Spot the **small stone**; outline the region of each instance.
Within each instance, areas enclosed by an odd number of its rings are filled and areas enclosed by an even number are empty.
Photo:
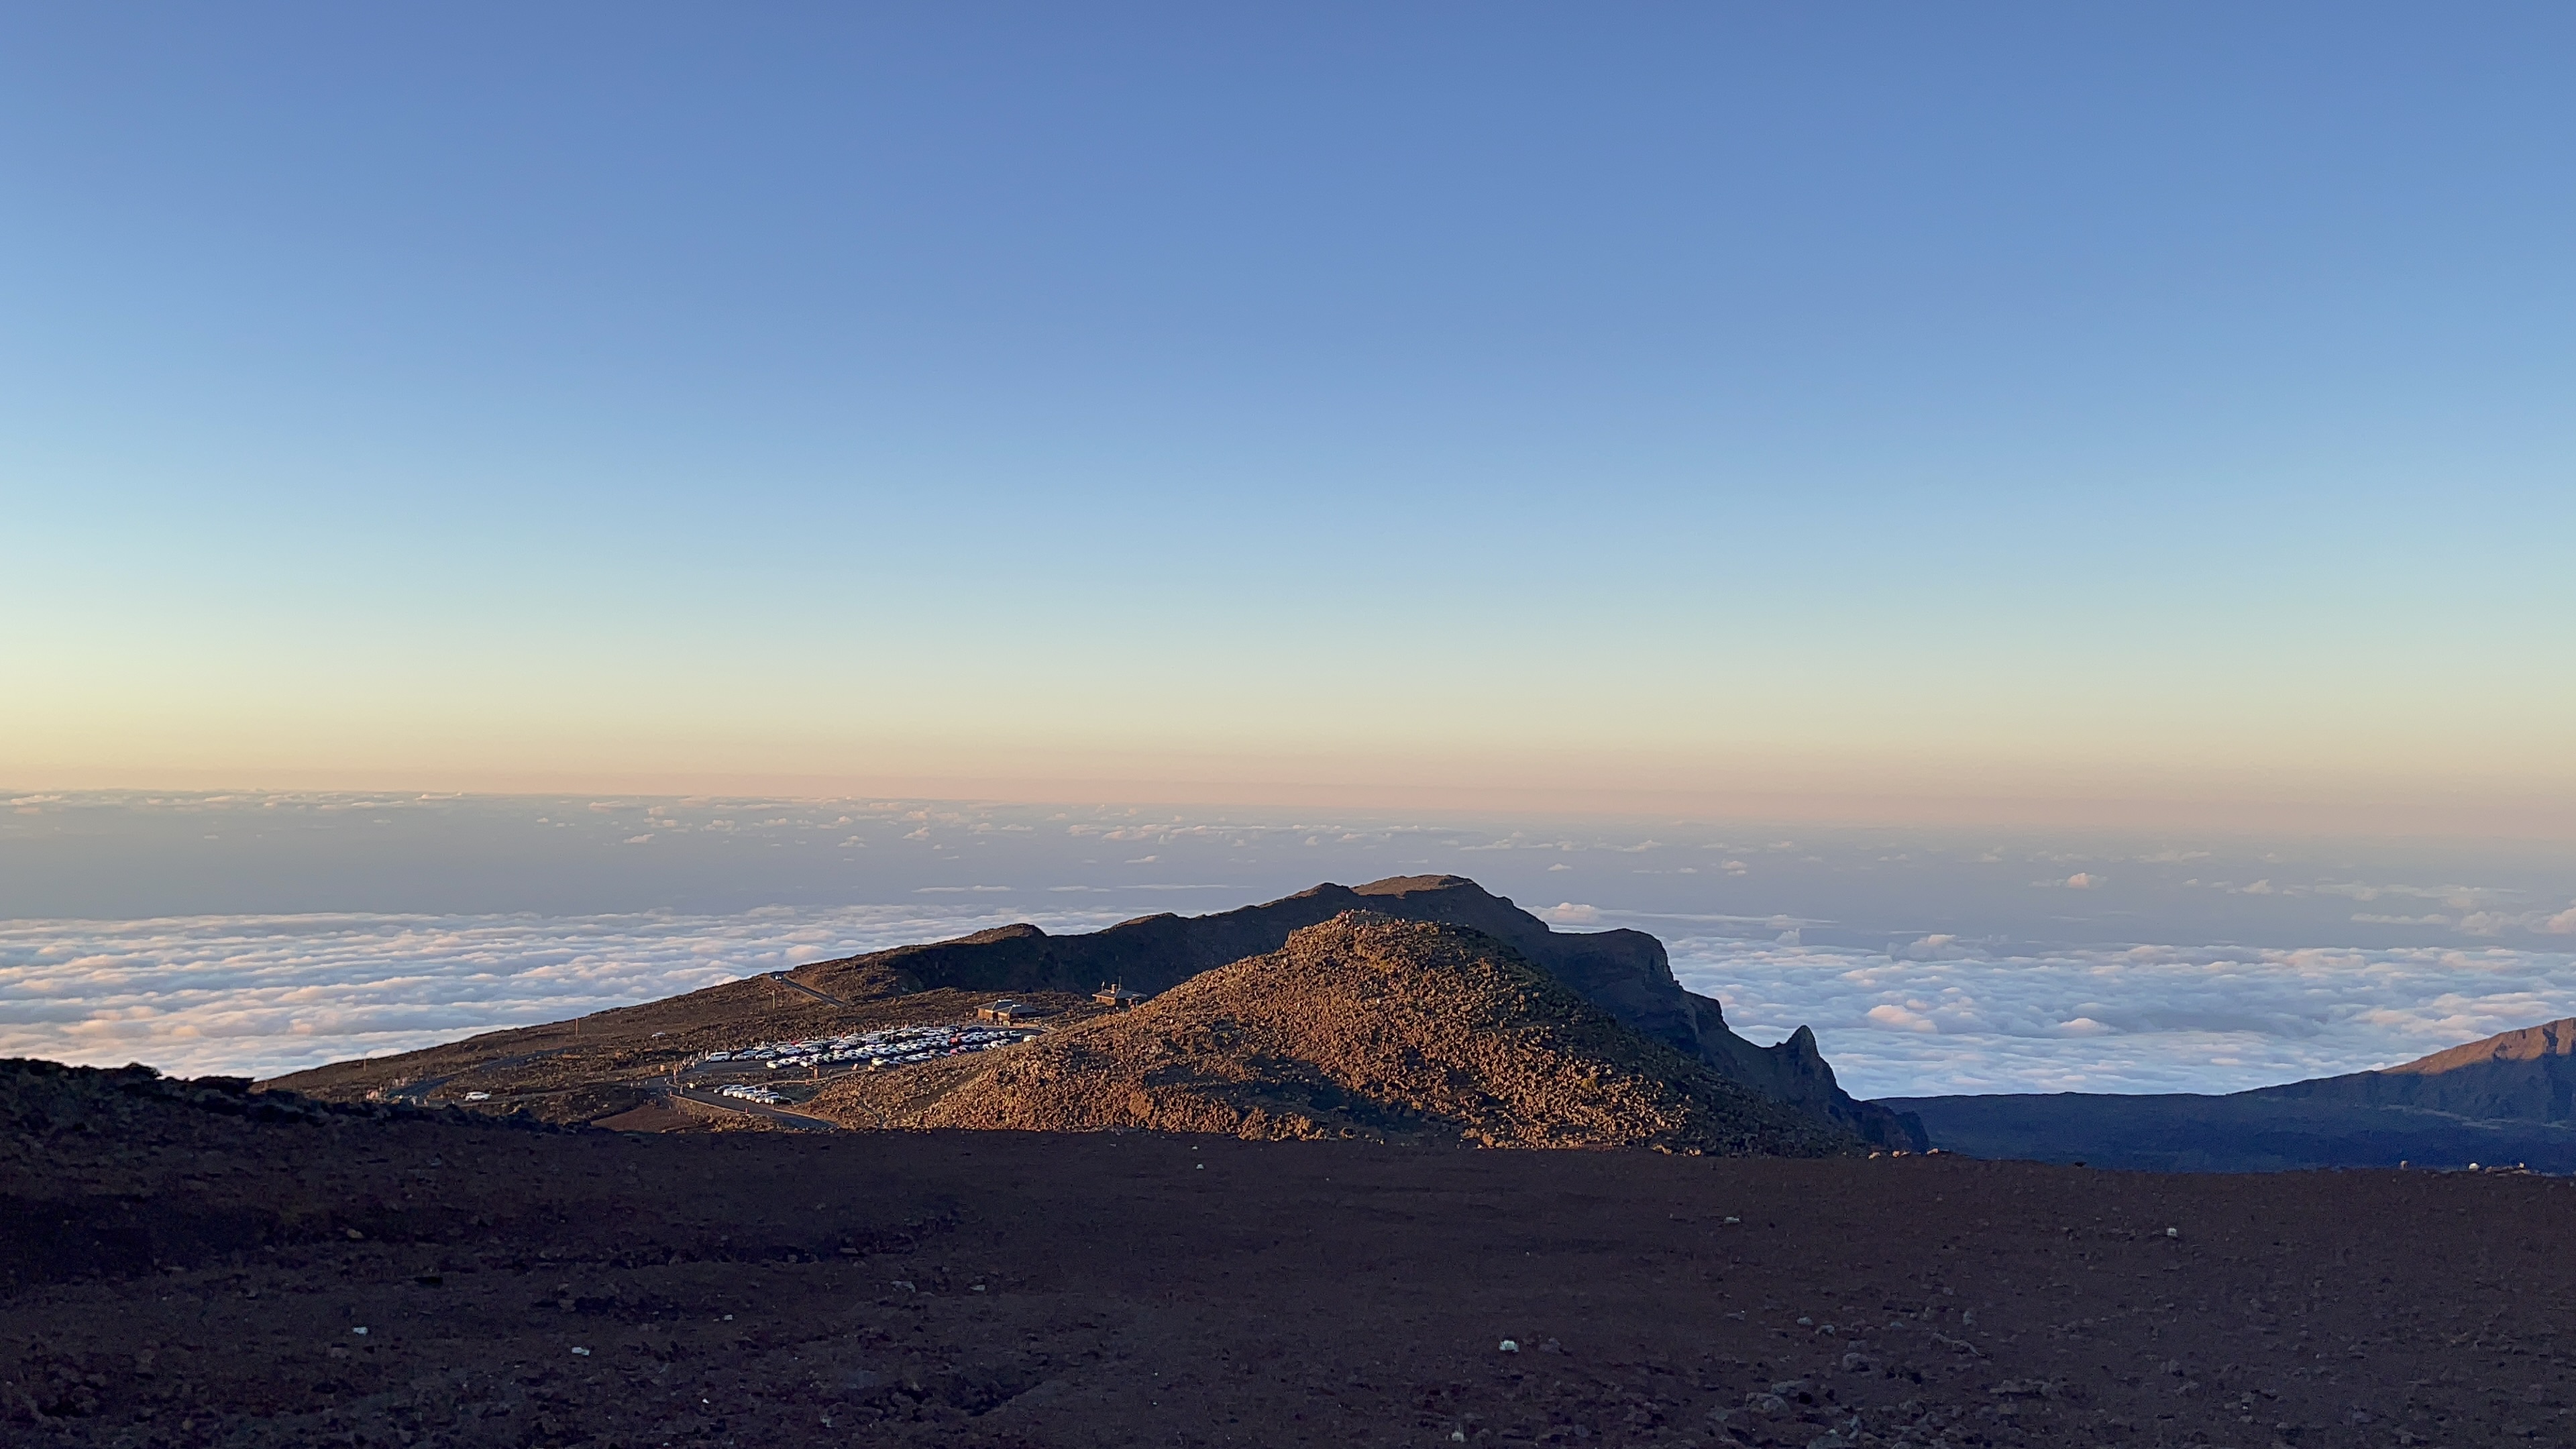
[[[2165,1235],[2169,1238],[2179,1238],[2179,1230],[2175,1227],[2168,1227],[2165,1231]]]
[[[1516,1353],[1520,1351],[1518,1343],[1514,1340],[1506,1338],[1500,1341],[1497,1351],[1505,1353]]]
[[[581,1356],[591,1356],[591,1350],[586,1347],[576,1346],[570,1350],[574,1355]]]

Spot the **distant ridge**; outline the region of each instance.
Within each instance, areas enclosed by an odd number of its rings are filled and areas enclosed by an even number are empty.
[[[2455,1047],[2401,1065],[2380,1070],[2291,1083],[2240,1094],[2254,1098],[2404,1108],[2480,1119],[2576,1123],[2576,1018],[2565,1018]]]
[[[2290,1083],[2225,1095],[2020,1094],[1883,1099],[1883,1105],[1918,1116],[1935,1145],[1968,1154],[2156,1170],[2250,1171],[2324,1167],[2496,1165],[2522,1163],[2551,1172],[2576,1172],[2576,1018],[2566,1018],[2472,1042],[2389,1068]]]

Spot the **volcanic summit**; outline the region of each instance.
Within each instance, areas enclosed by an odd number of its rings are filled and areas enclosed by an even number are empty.
[[[1660,1143],[1682,1150],[1813,1153],[1834,1144],[1922,1147],[1914,1120],[1843,1092],[1804,1028],[1772,1048],[1753,1045],[1728,1028],[1719,1002],[1681,987],[1658,940],[1633,929],[1566,934],[1461,876],[1391,877],[1355,888],[1330,883],[1263,904],[1197,917],[1157,914],[1085,934],[1054,936],[1029,923],[818,963],[565,1023],[488,1034],[450,1045],[301,1072],[272,1084],[327,1099],[450,1102],[623,1127],[729,1125],[1163,1127],[1259,1135],[1445,1135],[1500,1145]],[[901,1029],[988,1013],[1000,992],[1050,1018],[1038,1038],[977,1059],[914,1064],[869,1081],[779,1081],[750,1105],[692,1088],[691,1072],[760,1042]],[[1132,1019],[1101,1025],[1092,995],[1107,981],[1154,999]]]

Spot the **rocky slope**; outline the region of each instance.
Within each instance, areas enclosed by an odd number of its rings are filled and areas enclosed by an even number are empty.
[[[1357,1137],[1519,1147],[1647,1147],[1728,1155],[1821,1155],[1858,1147],[1851,1135],[1725,1078],[1705,1063],[1634,1031],[1496,938],[1464,927],[1348,912],[1292,933],[1280,949],[1200,972],[1134,1010],[1052,1032],[1025,1047],[945,1064],[941,1073],[855,1075],[828,1088],[805,1109],[862,1125],[1068,1131],[1129,1127],[1267,1138]]]
[[[2387,1069],[2302,1081],[2226,1095],[2030,1094],[1889,1099],[1885,1105],[1919,1115],[1936,1145],[1968,1154],[2156,1170],[2256,1171],[2300,1168],[2521,1163],[2552,1172],[2576,1171],[2576,1018],[2493,1036]]]

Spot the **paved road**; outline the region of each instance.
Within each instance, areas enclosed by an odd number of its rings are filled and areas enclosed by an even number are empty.
[[[558,1046],[475,1063],[444,1075],[417,1079],[407,1084],[382,1089],[383,1100],[421,1105],[428,1105],[431,1092],[469,1071],[484,1070],[504,1070],[543,1058],[561,1054],[571,1048]]]
[[[794,1130],[829,1132],[842,1130],[838,1125],[825,1119],[800,1113],[786,1108],[721,1096],[711,1090],[683,1088],[677,1094],[692,1102],[745,1115],[762,1117]]]
[[[819,991],[790,979],[783,973],[770,973],[770,979],[778,984],[813,998],[823,1003],[838,1006],[844,1006],[849,1004],[841,999]]]

